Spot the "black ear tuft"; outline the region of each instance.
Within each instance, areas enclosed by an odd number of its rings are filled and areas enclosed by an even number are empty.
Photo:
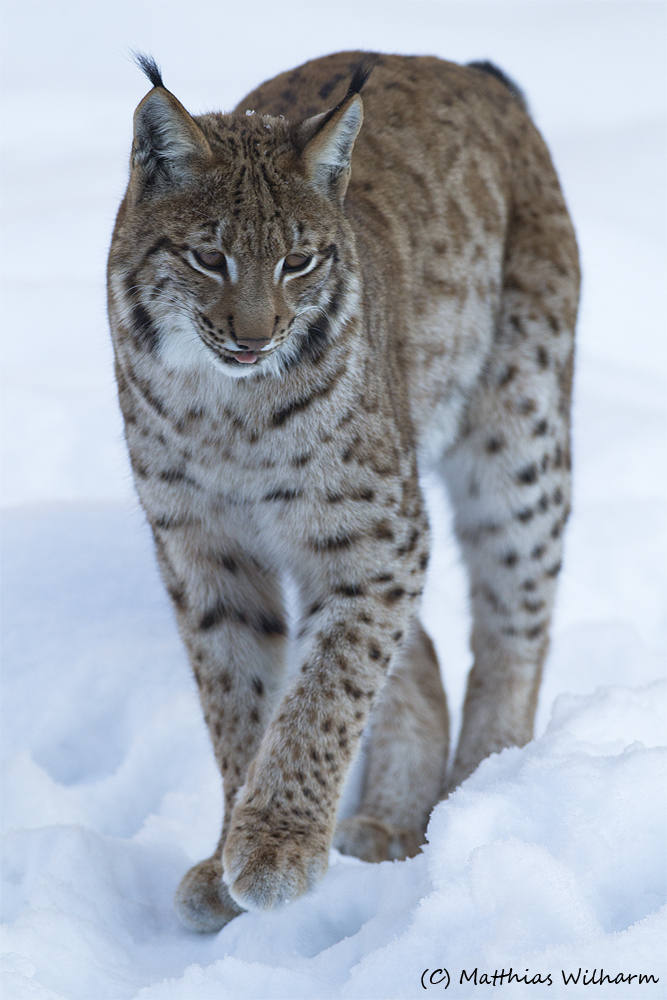
[[[379,56],[374,53],[369,53],[361,60],[355,69],[346,97],[359,93],[365,84],[378,62]]]
[[[367,53],[357,65],[354,71],[350,84],[346,93],[342,100],[334,107],[319,117],[318,129],[323,128],[340,109],[348,102],[350,98],[359,93],[365,84],[379,60],[379,54],[373,53]]]
[[[164,84],[162,79],[160,70],[154,58],[143,53],[133,51],[132,55],[135,62],[148,78],[154,87],[160,87],[164,88]]]

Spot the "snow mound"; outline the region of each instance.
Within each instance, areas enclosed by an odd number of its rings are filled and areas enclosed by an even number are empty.
[[[546,734],[523,749],[512,748],[486,760],[461,788],[433,811],[424,853],[408,861],[370,865],[332,853],[330,870],[317,890],[281,911],[243,914],[212,938],[183,932],[172,913],[172,893],[197,850],[186,824],[206,797],[205,780],[194,791],[192,769],[174,766],[196,724],[189,698],[173,698],[136,740],[156,755],[151,767],[170,771],[171,787],[158,795],[137,764],[124,762],[111,777],[69,787],[58,784],[23,751],[10,761],[9,808],[17,790],[19,822],[29,821],[6,836],[3,888],[7,998],[137,997],[146,1000],[217,998],[421,997],[423,970],[448,969],[459,997],[474,995],[474,982],[460,981],[461,973],[480,976],[512,967],[515,975],[553,976],[549,996],[575,996],[587,987],[566,985],[561,975],[602,968],[609,974],[651,974],[661,982],[642,985],[642,996],[664,996],[664,970],[656,966],[658,934],[663,933],[665,814],[660,793],[665,778],[665,683],[657,682],[639,689],[602,688],[589,697],[563,696],[556,701]],[[115,813],[122,798],[143,801],[144,825],[111,835],[98,831],[105,809]],[[614,985],[614,996],[636,996],[636,984]],[[177,749],[165,756],[167,732]],[[41,801],[45,823],[36,825]],[[486,995],[500,995],[505,987],[498,985]],[[522,988],[539,997],[539,985]],[[142,756],[134,744],[128,758]]]

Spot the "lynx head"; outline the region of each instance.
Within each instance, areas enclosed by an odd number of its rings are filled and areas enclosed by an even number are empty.
[[[357,288],[354,242],[343,208],[354,142],[362,123],[362,104],[359,92],[371,69],[360,66],[345,97],[333,110],[295,123],[253,112],[192,116],[164,86],[156,63],[141,55],[137,60],[154,85],[135,111],[130,183],[118,216],[109,261],[110,309],[117,340],[126,342],[130,350],[148,352],[170,368],[189,368],[212,364],[233,378],[262,373],[278,375],[308,357],[316,361],[355,307]]]

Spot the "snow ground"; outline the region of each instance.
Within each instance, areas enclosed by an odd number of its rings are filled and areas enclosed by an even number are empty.
[[[563,983],[562,973],[654,974],[660,983],[607,984],[600,997],[665,997],[664,961],[665,525],[665,5],[657,2],[363,2],[349,3],[20,2],[3,4],[3,403],[4,519],[3,681],[5,999],[10,1000],[417,997],[450,972],[452,996],[539,997],[587,995],[591,987]],[[320,53],[354,47],[436,54],[459,61],[491,57],[522,84],[554,154],[579,233],[585,276],[575,397],[575,501],[551,653],[540,702],[536,741],[492,757],[433,815],[425,852],[411,861],[371,866],[333,854],[331,868],[318,890],[281,912],[242,915],[212,938],[181,931],[171,908],[172,892],[189,863],[208,855],[219,830],[222,796],[196,696],[132,492],[116,406],[104,309],[104,261],[115,210],[124,186],[132,110],[147,88],[124,54],[131,46],[156,55],[169,85],[192,111],[231,106],[259,80]],[[456,725],[468,662],[464,584],[441,495],[429,483],[437,546],[424,608],[424,619],[438,646]],[[510,969],[536,982],[484,985],[482,975]]]

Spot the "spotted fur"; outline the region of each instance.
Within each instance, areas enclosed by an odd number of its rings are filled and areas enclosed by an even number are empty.
[[[154,534],[158,561],[191,662],[224,785],[225,817],[218,849],[184,877],[176,897],[180,917],[195,930],[216,930],[243,908],[270,908],[306,892],[325,872],[330,844],[369,860],[405,857],[419,850],[432,806],[492,752],[530,739],[570,500],[569,407],[579,276],[575,238],[549,155],[518,90],[490,64],[462,67],[434,59],[340,53],[308,63],[259,87],[230,114],[190,115],[166,88],[153,61],[142,64],[154,87],[137,108],[129,187],[119,212],[109,259],[109,308],[120,400],[136,487]],[[470,581],[473,660],[460,739],[449,779],[447,707],[433,646],[417,620],[429,553],[429,531],[417,470],[428,467],[444,476]],[[334,830],[341,787],[365,731],[369,735],[360,811]],[[290,638],[284,596],[286,574],[299,592],[298,622]]]

